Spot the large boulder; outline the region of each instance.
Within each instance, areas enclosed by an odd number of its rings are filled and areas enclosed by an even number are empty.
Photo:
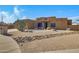
[[[21,52],[19,47],[17,43],[16,44],[16,40],[15,42],[12,38],[6,36],[0,35],[0,53],[17,53]]]

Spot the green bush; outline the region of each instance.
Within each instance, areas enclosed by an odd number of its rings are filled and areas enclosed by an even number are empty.
[[[23,31],[24,31],[26,25],[24,21],[22,20],[18,20],[18,30]]]

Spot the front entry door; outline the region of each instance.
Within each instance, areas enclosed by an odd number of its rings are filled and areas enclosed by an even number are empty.
[[[47,21],[46,23],[45,21],[45,29],[47,29],[48,25]]]

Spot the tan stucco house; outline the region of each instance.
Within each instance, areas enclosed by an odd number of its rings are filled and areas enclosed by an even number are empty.
[[[52,29],[53,28],[61,30],[64,30],[68,28],[68,25],[72,25],[72,21],[67,19],[68,18],[63,18],[49,17],[39,17],[41,18],[36,18],[36,20],[31,20],[25,19],[21,21],[24,21],[26,24],[26,28],[31,29],[47,29],[49,27]],[[17,23],[19,22],[15,22],[15,27],[17,28],[19,24]]]

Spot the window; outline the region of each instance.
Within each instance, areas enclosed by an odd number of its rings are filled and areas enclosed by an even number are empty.
[[[42,23],[38,23],[38,27],[42,27]]]
[[[51,23],[51,27],[56,27],[56,23]]]

